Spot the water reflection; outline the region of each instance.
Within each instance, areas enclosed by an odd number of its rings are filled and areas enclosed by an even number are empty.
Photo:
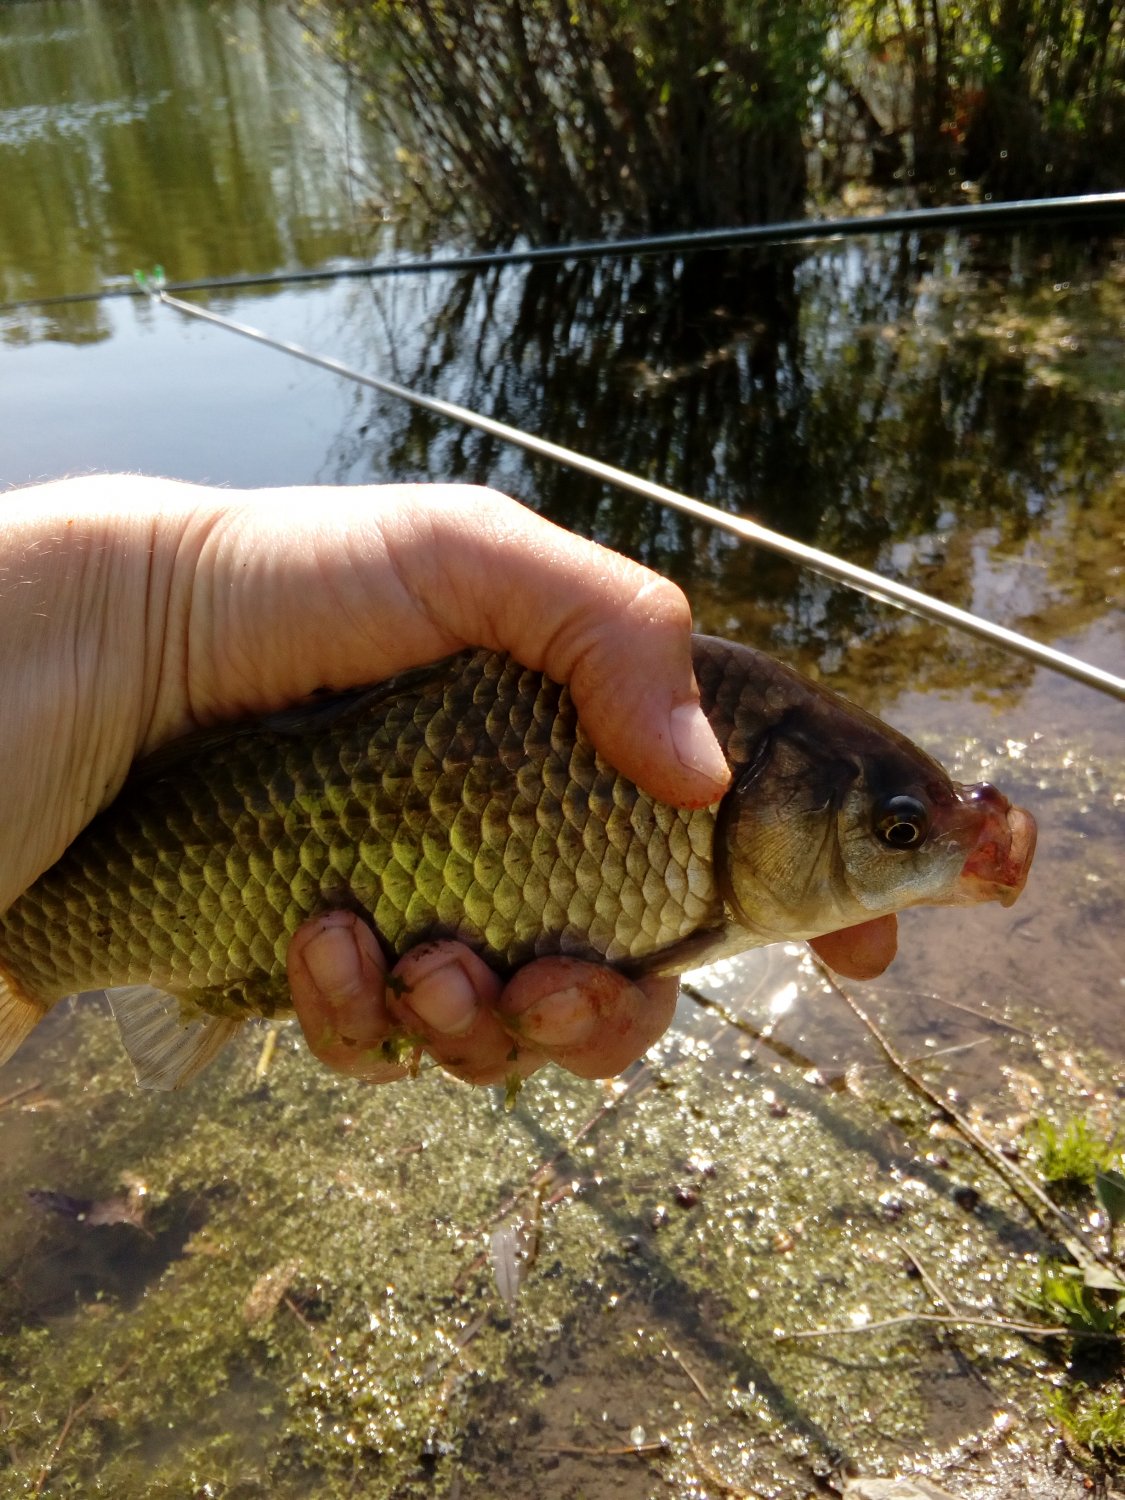
[[[338,75],[302,44],[300,25],[283,9],[240,1],[215,7],[174,0],[125,0],[113,5],[43,0],[1,8],[0,26],[0,301],[88,290],[161,262],[180,278],[314,264],[364,248],[348,191],[351,147],[374,151],[373,143],[358,139]],[[88,304],[52,312],[35,330],[39,335],[78,341],[106,338],[110,329],[101,307]]]
[[[1022,284],[1014,264],[978,273],[957,239],[931,238],[827,248],[499,271],[416,293],[400,287],[369,290],[365,328],[351,328],[357,357],[378,368],[372,349],[393,350],[394,377],[703,498],[1046,639],[1071,635],[1105,614],[1114,601],[1109,556],[1123,492],[1115,455],[1121,424],[1119,405],[1086,376],[1110,350],[1098,269],[1071,246],[1040,244],[1045,274]],[[487,435],[452,428],[427,413],[378,401],[366,428],[349,421],[328,464],[331,476],[487,480],[533,499],[542,512],[636,556],[688,586],[707,629],[740,628],[819,669],[888,686],[947,687],[984,680],[1009,693],[1030,678],[1025,663],[920,624],[910,627],[879,605],[677,516],[546,464],[511,455]],[[1050,291],[1046,268],[1060,255],[1072,263],[1065,296]]]

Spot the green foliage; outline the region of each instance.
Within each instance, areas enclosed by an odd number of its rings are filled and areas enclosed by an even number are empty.
[[[1057,1185],[1070,1192],[1080,1189],[1094,1189],[1099,1177],[1110,1173],[1120,1159],[1116,1138],[1106,1141],[1096,1134],[1085,1119],[1073,1118],[1066,1121],[1061,1130],[1050,1119],[1038,1119],[1028,1131],[1038,1171],[1047,1183]],[[1113,1192],[1111,1182],[1106,1190]]]
[[[429,216],[495,239],[522,233],[538,241],[613,228],[641,231],[772,220],[802,213],[812,161],[822,186],[835,191],[858,176],[912,185],[927,199],[956,197],[965,178],[996,197],[1120,186],[1122,157],[1115,147],[1125,127],[1125,28],[1105,0],[971,0],[948,6],[865,0],[715,0],[703,7],[672,0],[392,0],[304,0],[303,13],[320,40],[363,84],[370,113],[400,142],[400,160]]]
[[[1120,1171],[1111,1168],[1097,1170],[1095,1178],[1095,1194],[1112,1227],[1115,1229],[1125,1221],[1125,1176]]]
[[[1080,1386],[1054,1392],[1052,1400],[1053,1414],[1072,1444],[1085,1451],[1100,1464],[1119,1474],[1125,1470],[1125,1397],[1119,1387],[1096,1391]]]
[[[1077,1335],[1125,1335],[1125,1280],[1096,1266],[1082,1267],[1047,1261],[1041,1266],[1039,1290],[1032,1303],[1050,1320],[1064,1326]]]
[[[928,197],[945,197],[966,177],[997,197],[1103,189],[1120,186],[1120,157],[1114,146],[1125,123],[1125,36],[1118,7],[1096,0],[962,0],[961,4],[904,7],[899,0],[862,0],[841,9],[835,69],[874,107],[880,127],[909,146],[904,172]]]
[[[1064,1264],[1051,1258],[1041,1263],[1038,1290],[1028,1301],[1047,1318],[1078,1335],[1125,1336],[1125,1270],[1112,1261],[1115,1230],[1125,1216],[1125,1179],[1115,1165],[1120,1161],[1116,1135],[1107,1142],[1084,1118],[1067,1118],[1061,1129],[1047,1117],[1037,1120],[1028,1132],[1039,1172],[1046,1183],[1074,1204],[1089,1205],[1094,1196],[1107,1216],[1109,1259],[1104,1264],[1083,1257],[1081,1264]]]

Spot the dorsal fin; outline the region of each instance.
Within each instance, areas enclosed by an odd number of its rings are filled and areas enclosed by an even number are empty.
[[[209,1016],[183,1021],[181,1001],[166,992],[149,985],[114,988],[105,992],[120,1030],[123,1043],[135,1068],[138,1084],[145,1089],[176,1090],[196,1077],[214,1058],[243,1022],[224,1017]]]
[[[312,728],[321,728],[360,718],[382,703],[399,696],[410,694],[446,676],[451,667],[464,661],[466,652],[425,666],[408,669],[381,682],[361,688],[327,694],[265,716],[256,723],[279,734],[301,734]]]
[[[250,734],[273,733],[292,736],[359,718],[390,698],[413,691],[445,676],[454,664],[462,662],[468,653],[461,653],[427,666],[408,670],[375,685],[326,695],[264,716],[201,729],[180,737],[160,747],[136,762],[130,772],[130,782],[146,781],[177,769],[186,762],[193,763]]]

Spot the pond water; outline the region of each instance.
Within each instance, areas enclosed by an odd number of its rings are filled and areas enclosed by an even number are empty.
[[[8,1463],[41,1493],[301,1494],[342,1481],[348,1454],[384,1456],[349,1493],[393,1494],[440,1482],[444,1493],[502,1493],[488,1447],[509,1453],[512,1493],[648,1493],[652,1475],[597,1454],[637,1426],[622,1413],[646,1388],[594,1283],[646,1310],[642,1343],[674,1384],[673,1346],[704,1387],[728,1380],[808,1453],[859,1452],[852,1418],[814,1404],[790,1363],[770,1370],[734,1355],[758,1325],[713,1264],[705,1286],[675,1256],[697,1257],[708,1230],[645,1239],[670,1177],[722,1151],[760,1113],[795,1181],[770,1180],[772,1236],[791,1236],[819,1143],[789,1140],[764,1092],[742,1097],[744,1035],[704,1027],[688,1005],[665,1066],[677,1087],[648,1090],[574,1169],[583,1191],[561,1195],[537,1266],[562,1268],[532,1291],[540,1330],[466,1311],[481,1223],[608,1098],[600,1089],[541,1080],[512,1117],[431,1078],[409,1104],[335,1085],[286,1044],[268,1082],[248,1084],[249,1052],[175,1102],[136,1099],[100,1016],[60,1016],[0,1074],[5,1189],[17,1204],[0,1244],[8,1268]],[[1076,233],[900,236],[780,250],[229,291],[200,298],[207,306],[364,369],[498,416],[878,569],[1119,672],[1122,666],[1125,243]],[[1124,762],[1121,706],[997,651],[896,613],[691,523],[144,301],[0,307],[0,487],[83,470],[135,470],[235,485],[458,478],[493,484],[670,574],[689,592],[701,628],[764,645],[884,714],[970,780],[992,778],[1040,819],[1041,846],[1029,891],[1014,910],[908,913],[896,966],[864,995],[910,1055],[953,1050],[942,1084],[1009,1108],[1002,1080],[1042,1072],[1022,1111],[1110,1109],[1125,1048]],[[160,263],[172,279],[293,269],[437,244],[439,237],[394,207],[392,150],[367,136],[340,77],[317,58],[282,5],[155,0],[32,0],[0,6],[0,303],[93,290]],[[739,1006],[804,988],[804,1002],[764,1014],[798,1091],[812,1070],[843,1078],[867,1045],[807,979],[769,969],[746,970]],[[159,1207],[141,1246],[128,1223],[83,1231],[25,1198],[29,1188],[100,1200],[139,1175]],[[516,1381],[591,1392],[584,1431],[567,1443],[565,1400],[548,1399],[543,1433],[507,1430],[498,1391]],[[224,1313],[269,1271],[295,1291],[284,1331],[265,1317],[249,1341]],[[896,1451],[959,1443],[986,1418],[965,1392],[959,1416],[918,1425]],[[369,1235],[398,1273],[364,1264],[358,1212],[398,1216]],[[310,1233],[310,1205],[330,1179],[329,1251]],[[868,1125],[834,1125],[800,1096],[842,1157]],[[461,1247],[456,1298],[437,1255],[433,1235]],[[195,1338],[178,1378],[170,1345],[173,1323]],[[658,1321],[678,1299],[691,1311],[677,1333]],[[282,1142],[296,1153],[285,1182],[270,1174]],[[675,1493],[719,1493],[702,1468]],[[535,1476],[527,1455],[549,1446],[558,1465]],[[952,1230],[936,1211],[925,1232],[936,1248]],[[688,1420],[669,1393],[660,1430]],[[791,1276],[792,1312],[809,1269]],[[730,1204],[711,1227],[729,1234]]]

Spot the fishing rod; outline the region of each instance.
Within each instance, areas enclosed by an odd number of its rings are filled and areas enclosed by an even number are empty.
[[[230,290],[334,280],[467,271],[495,267],[600,259],[629,254],[687,253],[710,249],[838,240],[866,235],[960,229],[995,229],[1032,223],[1089,222],[1104,219],[1125,221],[1125,191],[895,211],[874,215],[792,221],[481,252],[434,256],[423,259],[370,262],[285,271],[167,282],[166,290],[173,293],[206,290]],[[0,303],[0,314],[40,307],[53,307],[142,295],[141,290],[131,282],[94,291]]]
[[[157,283],[138,273],[138,283],[154,301],[374,390],[475,429],[551,461],[673,509],[781,555],[875,599],[974,636],[1125,702],[1125,679],[905,585],[783,535],[746,518],[729,514],[704,502],[440,398],[428,396],[382,378],[360,372],[331,357],[321,355],[175,297]]]

